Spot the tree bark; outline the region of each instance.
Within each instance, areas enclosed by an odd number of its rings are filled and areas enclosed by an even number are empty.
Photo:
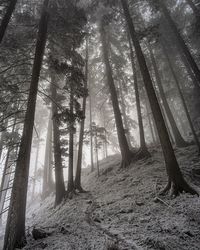
[[[128,120],[126,112],[126,106],[124,101],[124,97],[123,93],[122,86],[121,82],[119,82],[119,91],[121,104],[122,118],[123,116],[124,125],[126,133],[127,143],[128,141],[129,148],[131,148],[131,142],[130,137],[131,139],[130,131],[128,123]]]
[[[91,172],[95,171],[94,170],[94,166],[93,153],[93,141],[92,126],[92,105],[91,86],[90,79],[88,80],[89,88],[89,104],[90,120],[90,149],[91,165]]]
[[[133,22],[130,14],[128,4],[126,0],[121,0],[122,5],[124,12],[125,17],[135,49],[138,61],[143,78],[148,97],[158,132],[159,137],[163,151],[166,166],[166,170],[168,175],[168,184],[164,191],[168,191],[172,187],[174,195],[178,195],[180,191],[181,192],[185,191],[194,194],[198,194],[193,188],[189,186],[183,177],[178,164],[173,148],[171,144],[170,140],[164,120],[162,114],[156,95],[150,75],[149,71],[147,67],[146,61],[137,37]]]
[[[85,123],[86,105],[87,98],[86,94],[83,98],[82,110],[84,119],[81,121],[80,128],[79,141],[78,156],[76,174],[74,184],[76,189],[82,192],[84,191],[81,185],[81,179],[82,161],[83,147],[84,131],[85,127]],[[87,89],[88,81],[88,63],[89,59],[88,48],[88,37],[86,40],[86,50],[85,67],[85,79],[84,86],[85,90]]]
[[[182,52],[186,58],[196,78],[198,82],[200,88],[200,71],[193,57],[186,44],[184,40],[180,34],[178,28],[177,28],[175,23],[171,17],[171,16],[166,6],[165,5],[164,1],[160,0],[157,0],[157,1],[159,4],[161,10],[165,17],[168,22],[169,26],[173,32],[176,39],[179,45]]]
[[[99,178],[100,175],[99,163],[98,150],[98,138],[97,129],[95,132],[95,146],[96,156],[96,160],[97,174]]]
[[[6,131],[2,131],[0,141],[0,159],[1,161],[2,151],[3,153],[4,142]],[[5,129],[8,125],[8,119],[6,119],[5,124]]]
[[[152,136],[153,142],[155,139],[155,144],[158,144],[159,142],[159,138],[157,130],[155,123],[154,118],[152,114],[152,112],[149,106],[148,96],[147,96],[144,98],[145,102],[146,110],[148,117],[150,127],[152,127]],[[153,138],[154,136],[154,140]]]
[[[144,128],[142,116],[141,106],[140,101],[139,89],[138,85],[138,81],[136,68],[134,60],[134,55],[132,46],[129,33],[128,34],[128,38],[130,53],[131,62],[133,74],[134,86],[132,87],[134,87],[136,102],[137,113],[139,129],[140,139],[140,147],[141,151],[143,151],[144,156],[150,156],[150,153],[148,152],[145,139]]]
[[[11,148],[9,148],[7,154],[4,167],[1,183],[0,194],[0,227],[2,223],[2,215],[1,215],[3,211],[6,197],[7,191],[8,187],[9,189],[9,184],[11,168],[9,162]]]
[[[147,99],[145,97],[145,103],[146,115],[148,122],[151,134],[153,144],[156,144],[157,143],[157,139],[156,134],[154,129],[155,129],[152,119],[151,115],[151,111],[150,111]]]
[[[68,181],[67,192],[70,198],[75,189],[74,185],[73,172],[73,163],[74,149],[73,151],[74,145],[74,122],[72,121],[73,119],[74,101],[73,90],[73,86],[71,86],[70,95],[70,114],[71,118],[69,126],[69,156],[68,173]]]
[[[53,74],[51,75],[52,79],[51,80],[53,84],[51,84],[51,96],[53,101],[52,102],[52,110],[53,130],[53,135],[54,151],[55,171],[55,187],[56,191],[55,202],[55,206],[59,205],[63,200],[65,196],[66,192],[65,191],[65,186],[64,181],[63,170],[61,154],[60,132],[59,128],[58,113],[58,107],[56,103],[57,97],[57,90],[55,84],[56,80]]]
[[[34,170],[33,184],[32,193],[32,201],[34,198],[35,193],[36,179],[37,175],[38,163],[39,154],[40,146],[40,138],[38,138],[38,142],[36,146],[37,146],[36,153]]]
[[[167,116],[169,122],[174,136],[176,146],[179,147],[184,147],[189,146],[189,142],[188,144],[183,138],[178,128],[175,120],[171,111],[166,97],[165,94],[161,79],[158,69],[158,67],[154,56],[153,51],[150,44],[148,44],[148,50],[149,50],[152,63],[156,79],[157,84],[162,102]]]
[[[39,28],[36,46],[34,62],[33,66],[31,83],[29,92],[27,108],[25,116],[24,126],[20,146],[16,167],[15,175],[13,185],[9,210],[4,241],[4,245],[3,250],[12,250],[17,247],[19,248],[23,247],[26,243],[25,234],[25,220],[26,204],[28,181],[29,171],[29,167],[31,148],[32,137],[34,122],[35,110],[39,79],[45,48],[47,36],[47,32],[48,20],[49,16],[47,11],[48,7],[49,0],[45,0],[43,6],[42,14],[40,19]]]
[[[5,14],[1,22],[0,29],[0,43],[1,43],[3,39],[8,25],[10,21],[12,15],[15,9],[17,2],[17,0],[10,0],[10,2],[8,6]]]
[[[107,83],[109,88],[115,119],[117,131],[119,145],[121,153],[122,159],[121,167],[124,167],[129,166],[133,158],[133,153],[130,151],[126,137],[121,114],[119,106],[119,103],[115,86],[112,71],[110,64],[108,50],[109,47],[108,44],[106,32],[106,25],[104,22],[104,16],[101,21],[100,28],[101,41],[102,43],[103,56],[105,67],[107,78]]]

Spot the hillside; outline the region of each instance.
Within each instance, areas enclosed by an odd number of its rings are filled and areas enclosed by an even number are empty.
[[[152,157],[146,160],[142,160],[134,163],[127,169],[119,170],[120,160],[119,156],[111,156],[100,163],[101,175],[98,179],[96,173],[90,173],[88,168],[85,170],[83,176],[83,186],[88,193],[76,195],[72,200],[68,200],[55,209],[53,207],[54,199],[53,195],[40,204],[34,206],[31,204],[28,208],[28,224],[30,233],[34,225],[38,228],[42,228],[50,234],[46,239],[34,241],[31,236],[29,236],[26,250],[45,249],[52,250],[65,249],[70,250],[74,249],[79,250],[128,249],[169,249],[188,250],[199,249],[200,243],[200,202],[199,198],[191,195],[183,194],[173,200],[169,196],[156,198],[159,191],[166,183],[166,175],[163,161],[160,156],[160,152],[151,149]],[[191,183],[199,185],[200,179],[195,173],[195,169],[199,169],[199,159],[193,146],[176,152],[183,172],[186,178]]]

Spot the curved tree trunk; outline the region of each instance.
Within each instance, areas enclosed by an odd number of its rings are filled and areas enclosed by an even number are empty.
[[[51,80],[53,84],[51,84],[51,97],[53,101],[52,102],[52,110],[53,130],[53,137],[54,151],[55,171],[55,185],[56,193],[55,202],[55,206],[59,205],[63,200],[65,196],[66,192],[65,191],[65,186],[64,181],[63,170],[61,154],[60,132],[59,127],[59,122],[57,117],[58,115],[58,107],[56,103],[57,97],[57,92],[56,87],[54,83],[56,82],[53,75]]]
[[[10,2],[8,6],[5,14],[2,20],[0,27],[0,44],[2,41],[4,36],[8,25],[10,21],[12,15],[15,9],[17,2],[17,0],[10,0]]]
[[[83,102],[82,109],[84,119],[81,121],[80,128],[79,141],[78,156],[76,174],[74,184],[76,189],[82,192],[84,191],[81,185],[81,177],[82,161],[83,147],[84,131],[85,127],[85,123],[86,105],[87,97],[86,94],[83,98]],[[88,62],[89,58],[88,51],[88,37],[86,40],[86,50],[85,67],[85,79],[84,88],[87,89],[88,77]]]
[[[45,0],[43,6],[42,14],[40,19],[38,36],[36,46],[34,62],[33,66],[31,83],[29,92],[27,108],[25,116],[24,126],[20,146],[17,162],[14,180],[11,197],[10,207],[9,209],[7,222],[5,235],[4,240],[4,250],[12,250],[17,247],[19,248],[23,247],[26,243],[25,234],[25,221],[26,203],[28,183],[29,171],[29,167],[31,148],[32,137],[34,122],[35,110],[39,79],[43,58],[46,42],[47,35],[48,17],[48,6],[49,0]]]
[[[176,146],[179,147],[184,147],[189,146],[189,142],[188,144],[183,138],[178,128],[175,120],[169,106],[164,90],[160,76],[155,58],[150,44],[149,43],[148,47],[150,54],[151,59],[155,75],[157,84],[162,102],[168,119],[170,125],[174,136]]]
[[[183,191],[188,192],[194,194],[198,194],[193,188],[189,186],[183,177],[178,164],[173,148],[171,144],[170,140],[164,120],[162,114],[155,92],[148,68],[147,67],[146,61],[137,37],[131,16],[130,15],[129,8],[126,0],[121,0],[122,5],[127,23],[135,49],[140,68],[143,78],[148,97],[155,121],[163,152],[166,166],[166,170],[168,175],[168,183],[167,188],[163,191],[168,191],[172,186],[173,194],[178,196],[178,193]]]
[[[131,162],[133,158],[133,153],[130,151],[126,137],[121,114],[119,106],[119,103],[115,86],[112,71],[110,64],[108,50],[109,47],[107,43],[108,43],[107,39],[106,30],[105,32],[106,25],[104,22],[104,18],[102,18],[100,26],[100,32],[102,45],[103,55],[107,78],[107,83],[109,88],[115,119],[116,125],[119,144],[120,149],[122,158],[122,162],[121,167],[125,167],[129,165]]]

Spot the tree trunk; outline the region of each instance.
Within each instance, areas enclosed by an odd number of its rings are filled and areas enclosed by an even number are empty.
[[[104,18],[102,18],[100,26],[100,31],[102,46],[104,63],[107,77],[107,83],[109,88],[115,119],[118,137],[119,145],[121,153],[122,159],[121,167],[124,167],[129,166],[133,158],[133,154],[130,150],[128,144],[125,134],[124,126],[123,125],[122,118],[120,110],[119,105],[117,94],[114,82],[112,71],[110,64],[108,52],[108,47],[109,49],[105,27],[106,25],[104,22]]]
[[[52,152],[51,154],[52,148],[52,115],[50,112],[49,122],[48,120],[47,134],[45,150],[44,170],[43,175],[43,185],[42,196],[44,200],[49,194],[52,190],[52,184],[53,180],[52,179],[51,162]]]
[[[49,165],[48,172],[47,181],[50,192],[52,192],[55,188],[55,184],[53,178],[53,132],[51,135],[51,142],[49,152]],[[52,124],[52,133],[53,131],[53,122]]]
[[[155,140],[155,144],[158,144],[159,142],[158,134],[154,119],[154,117],[152,115],[151,109],[150,109],[148,100],[148,96],[144,98],[145,100],[146,112],[147,112],[150,128],[150,130],[152,126],[152,138],[154,142]]]
[[[173,32],[176,39],[182,52],[186,58],[195,76],[198,82],[200,88],[200,71],[194,59],[185,42],[180,34],[178,29],[176,26],[176,25],[172,19],[168,10],[165,5],[164,1],[160,0],[157,0],[157,1],[159,4],[161,10],[165,17],[168,22],[169,26]]]
[[[7,9],[6,8],[6,12],[1,22],[0,29],[0,44],[2,41],[4,36],[8,25],[10,21],[12,15],[15,9],[17,2],[17,0],[10,0],[10,4],[9,2]]]
[[[105,114],[103,114],[103,120],[104,126],[103,124],[105,131],[105,140],[104,144],[105,148],[105,158],[109,157],[108,156],[108,152],[107,139],[107,134],[106,125],[105,118]]]
[[[122,86],[121,82],[119,82],[119,91],[121,103],[121,108],[124,124],[125,129],[126,133],[126,136],[129,147],[130,149],[131,147],[131,142],[130,137],[131,139],[130,131],[128,123],[128,120],[126,112],[126,106],[124,101],[124,97],[123,93]]]
[[[96,162],[97,172],[98,178],[100,175],[99,164],[98,149],[98,140],[97,136],[98,138],[97,129],[95,132],[95,144],[96,158]]]
[[[74,149],[73,151],[74,141],[74,126],[73,117],[74,101],[73,90],[73,86],[71,86],[70,95],[70,113],[71,119],[70,117],[69,132],[69,156],[68,173],[68,181],[67,192],[70,198],[75,188],[74,186],[73,171],[73,157]]]
[[[189,186],[183,177],[178,164],[173,148],[171,144],[170,140],[164,120],[162,114],[156,95],[150,75],[146,62],[145,58],[138,40],[131,16],[130,15],[129,8],[126,0],[121,0],[122,5],[127,23],[131,36],[140,68],[143,78],[145,86],[149,100],[151,108],[153,114],[161,144],[163,151],[166,166],[166,170],[168,175],[168,184],[164,191],[168,191],[172,187],[174,195],[178,195],[180,191],[181,192],[185,191],[194,194],[198,194],[195,190]]]
[[[194,138],[194,140],[197,146],[199,154],[200,152],[200,143],[196,132],[193,125],[187,105],[183,94],[181,88],[176,74],[170,58],[169,57],[164,44],[162,44],[163,51],[169,67],[171,72],[174,79],[174,81],[178,90],[179,95],[183,105],[190,127],[191,130]]]
[[[90,78],[88,82],[89,84],[89,103],[90,119],[90,148],[91,164],[91,172],[95,171],[94,170],[94,166],[93,153],[93,141],[92,126],[92,100],[91,91],[92,93],[91,89]]]
[[[147,148],[145,139],[144,128],[142,116],[141,106],[140,101],[139,89],[138,85],[138,81],[136,68],[134,60],[134,55],[132,46],[129,33],[127,31],[128,35],[128,39],[130,52],[131,63],[132,65],[133,77],[134,83],[134,87],[136,102],[137,113],[139,129],[140,139],[140,149],[143,153],[142,154],[147,157],[151,156],[150,155]]]
[[[51,80],[53,84],[51,84],[51,96],[53,101],[52,102],[52,109],[53,129],[53,135],[54,151],[55,171],[55,185],[56,193],[55,202],[55,206],[59,205],[63,200],[65,196],[66,192],[65,191],[65,186],[64,181],[63,170],[61,154],[60,132],[59,128],[58,111],[58,107],[56,103],[57,97],[57,90],[55,84],[56,80],[53,74],[51,75],[52,79]]]
[[[17,162],[13,186],[12,190],[11,199],[8,215],[6,230],[4,240],[4,250],[12,250],[17,247],[19,248],[23,247],[26,243],[25,234],[25,221],[26,203],[28,182],[29,172],[29,167],[31,148],[32,137],[34,122],[35,110],[39,79],[43,58],[46,42],[47,35],[48,17],[48,6],[49,0],[45,0],[40,21],[39,26],[38,36],[36,46],[34,62],[33,66],[31,83],[29,92],[27,108],[25,116],[24,126],[20,146]]]
[[[84,119],[81,121],[80,128],[79,141],[78,156],[76,174],[74,184],[76,189],[82,192],[84,191],[81,185],[81,179],[82,161],[83,147],[84,131],[85,127],[85,123],[86,105],[87,98],[86,94],[83,98],[82,110]],[[86,50],[85,67],[85,77],[84,88],[87,89],[88,79],[88,63],[89,59],[88,50],[88,37],[86,40]]]
[[[3,153],[4,142],[6,131],[2,131],[0,141],[0,159],[1,161],[2,151]],[[8,119],[6,119],[5,123],[4,127],[5,125],[5,129],[8,125]]]
[[[148,50],[149,50],[152,63],[156,79],[157,84],[162,102],[167,116],[169,122],[174,136],[176,146],[179,147],[185,147],[190,145],[183,139],[183,138],[178,128],[175,120],[169,106],[164,90],[160,76],[155,58],[150,44],[148,44]]]
[[[38,163],[39,154],[40,146],[40,138],[38,138],[38,140],[36,152],[35,164],[34,169],[33,185],[32,194],[32,201],[34,198],[35,193],[36,179],[37,175]]]
[[[11,149],[9,147],[7,154],[4,167],[1,183],[0,194],[0,227],[2,223],[2,215],[1,215],[3,211],[6,197],[7,193],[7,189],[9,188],[10,175],[11,169],[9,162],[10,154]]]
[[[199,99],[200,91],[200,85],[199,85],[197,80],[193,72],[187,59],[182,52],[182,51],[178,45],[177,47],[179,54],[179,56],[183,64],[184,65],[188,75],[192,81],[193,83],[194,88],[193,91],[193,95],[195,99],[195,103],[194,106],[197,105],[197,107],[200,103]],[[162,35],[161,42],[164,46],[167,42]],[[200,115],[200,111],[199,109],[197,115]],[[169,43],[168,45],[170,46]]]

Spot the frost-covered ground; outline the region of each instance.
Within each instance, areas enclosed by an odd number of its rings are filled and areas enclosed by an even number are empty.
[[[64,250],[102,250],[107,248],[115,243],[121,250],[142,249],[154,249],[187,250],[200,249],[200,198],[184,194],[175,199],[171,199],[167,196],[160,199],[155,199],[159,191],[166,183],[166,175],[163,161],[159,153],[152,149],[152,157],[146,160],[142,160],[132,164],[128,169],[119,170],[120,160],[119,156],[112,156],[101,162],[101,175],[98,179],[96,173],[89,173],[89,169],[84,172],[83,183],[84,188],[89,192],[85,194],[81,194],[65,202],[55,209],[53,208],[54,199],[53,195],[40,204],[35,205],[31,204],[28,209],[28,224],[30,228],[27,232],[32,230],[33,224],[38,228],[42,228],[51,233],[51,235],[45,239],[36,241],[29,237],[26,249],[35,250],[35,249]],[[189,182],[198,185],[200,184],[200,176],[196,175],[192,170],[196,168],[200,170],[200,160],[195,151],[195,147],[189,147],[176,152],[182,169]]]

